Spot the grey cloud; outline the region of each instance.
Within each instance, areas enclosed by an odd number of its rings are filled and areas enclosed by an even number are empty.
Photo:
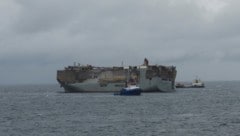
[[[77,11],[77,6],[78,4],[75,5],[74,3],[68,2],[61,0],[35,1],[35,0],[32,1],[24,0],[19,0],[21,1],[17,1],[20,7],[20,12],[16,21],[14,25],[14,28],[20,33],[35,33],[47,31],[52,31],[50,30],[56,29],[60,27],[63,27],[73,18]]]
[[[237,0],[223,1],[227,4],[221,9],[213,13],[197,2],[202,1],[186,0],[181,1],[175,0],[164,0],[160,1],[156,0],[149,1],[145,0],[122,1],[112,0],[106,0],[102,1],[92,0],[85,1],[73,0],[68,1],[62,0],[44,0],[40,1],[34,0],[15,0],[10,1],[4,0],[5,4],[9,8],[0,8],[0,15],[1,19],[0,24],[0,64],[6,69],[15,65],[21,70],[26,72],[29,66],[34,67],[35,71],[31,70],[33,74],[41,69],[41,66],[45,67],[49,67],[49,71],[45,69],[46,75],[55,73],[54,69],[59,69],[76,61],[85,64],[101,65],[104,66],[120,65],[122,60],[127,65],[136,65],[141,64],[143,59],[147,56],[152,64],[156,64],[176,65],[180,72],[179,73],[178,79],[189,79],[197,71],[201,71],[201,73],[210,73],[215,68],[204,69],[209,64],[215,65],[222,67],[229,64],[237,66],[239,55],[239,35],[238,26],[240,22],[238,13],[240,4]],[[222,73],[221,69],[214,71],[215,75]],[[15,74],[20,76],[25,74],[16,72]],[[214,78],[204,75],[210,80],[214,80]],[[233,75],[233,79],[238,78]],[[51,79],[47,75],[46,78]]]

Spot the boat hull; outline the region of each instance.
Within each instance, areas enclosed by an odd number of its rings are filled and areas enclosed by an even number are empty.
[[[141,95],[142,90],[139,88],[130,89],[126,88],[121,89],[119,92],[115,92],[114,95],[119,95],[130,96],[137,95]]]

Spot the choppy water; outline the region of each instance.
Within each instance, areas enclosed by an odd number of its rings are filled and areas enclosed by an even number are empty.
[[[0,136],[107,136],[123,136],[127,135],[140,136],[157,136],[159,135],[168,136],[240,136],[240,82],[208,82],[205,89],[179,89],[173,93],[144,93],[140,96],[115,96],[111,93],[61,93],[64,91],[57,85],[40,85],[18,86],[0,86]]]

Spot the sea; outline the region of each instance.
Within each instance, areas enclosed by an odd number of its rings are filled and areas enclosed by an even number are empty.
[[[139,96],[114,96],[113,93],[64,93],[64,91],[58,84],[46,85],[4,85],[0,86],[0,136],[240,136],[240,81],[230,81],[222,82],[205,82],[206,88],[194,88],[178,89],[174,92],[168,93],[143,93]]]

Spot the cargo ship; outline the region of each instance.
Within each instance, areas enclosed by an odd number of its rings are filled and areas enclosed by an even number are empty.
[[[65,92],[116,92],[129,85],[135,85],[141,88],[143,92],[170,92],[175,91],[175,80],[177,72],[175,66],[150,65],[149,66],[148,61],[145,57],[143,64],[138,66],[131,66],[123,67],[125,66],[109,67],[98,67],[90,65],[80,65],[80,64],[66,67],[62,70],[57,70],[57,80],[63,89],[64,87]]]

